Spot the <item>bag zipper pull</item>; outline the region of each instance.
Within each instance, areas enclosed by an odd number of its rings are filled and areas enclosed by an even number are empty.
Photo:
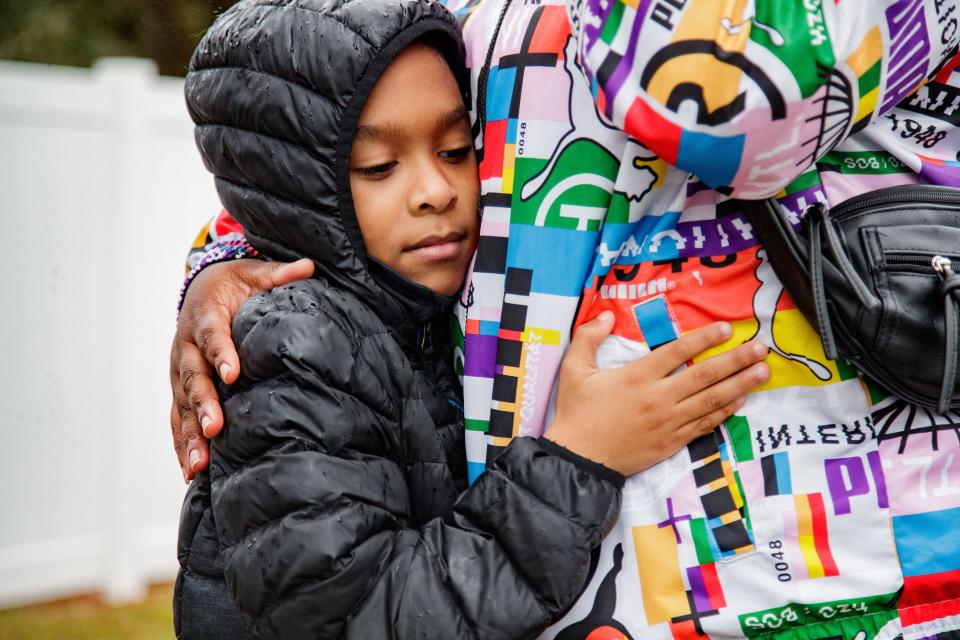
[[[931,260],[931,265],[936,272],[945,280],[951,275],[955,275],[952,271],[952,261],[949,259],[939,255],[935,255]]]

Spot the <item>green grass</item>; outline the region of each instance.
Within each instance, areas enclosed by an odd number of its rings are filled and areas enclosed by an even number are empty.
[[[53,603],[0,611],[0,640],[174,640],[171,599],[172,595],[172,585],[152,588],[146,601],[138,604],[112,608],[95,598],[83,598]]]

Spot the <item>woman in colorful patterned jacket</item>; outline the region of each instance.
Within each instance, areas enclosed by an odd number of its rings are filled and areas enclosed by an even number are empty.
[[[960,186],[960,73],[955,73],[960,14],[958,0],[538,0],[481,0],[458,8],[472,71],[484,217],[477,257],[460,305],[468,460],[473,477],[514,437],[542,433],[559,362],[574,328],[606,309],[616,313],[616,327],[597,354],[600,366],[616,366],[709,322],[727,319],[741,338],[761,337],[769,346],[772,377],[735,416],[660,465],[628,479],[618,524],[599,550],[588,589],[544,638],[623,638],[772,637],[792,639],[960,638],[960,434],[960,414],[939,415],[888,395],[840,360],[827,360],[816,334],[784,291],[735,200],[775,196],[797,221],[814,201],[832,205],[877,188],[914,183]],[[203,357],[233,379],[240,364],[229,340],[228,320],[243,297],[303,269],[242,261],[205,271],[190,288],[173,353],[174,435],[185,470],[207,464],[199,422],[213,435],[222,422]],[[250,251],[224,214],[199,239],[191,263],[223,261]]]

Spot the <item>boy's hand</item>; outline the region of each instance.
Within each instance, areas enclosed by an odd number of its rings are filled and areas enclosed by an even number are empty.
[[[633,363],[616,369],[598,370],[595,361],[597,348],[613,327],[613,314],[604,312],[594,320],[581,326],[575,334],[561,366],[555,419],[543,436],[578,454],[605,465],[627,476],[637,473],[663,460],[697,437],[709,432],[744,405],[746,392],[770,379],[770,369],[763,361],[769,349],[759,340],[750,341],[672,375],[670,373],[697,355],[729,339],[732,330],[728,323],[716,323],[681,337]]]
[[[171,351],[170,376],[173,398],[171,426],[175,448],[186,482],[207,466],[209,459],[207,438],[217,435],[223,426],[223,417],[211,375],[214,368],[226,384],[234,382],[239,374],[240,363],[231,336],[232,318],[242,303],[256,292],[269,289],[311,276],[314,268],[312,261],[305,259],[291,263],[269,262],[252,259],[241,259],[212,265],[202,270],[191,283],[183,302]]]

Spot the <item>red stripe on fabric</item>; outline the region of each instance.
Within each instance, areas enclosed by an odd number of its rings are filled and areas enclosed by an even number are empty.
[[[830,549],[826,515],[822,496],[818,493],[808,495],[812,519],[814,543],[819,558],[823,566],[825,577],[838,576],[839,571]]]
[[[225,208],[217,216],[215,221],[214,228],[215,234],[219,237],[231,233],[243,233],[242,227]]]
[[[695,640],[703,637],[697,631],[693,621],[684,621],[682,622],[670,622],[669,624],[672,636],[676,640]]]
[[[566,41],[570,33],[570,24],[564,5],[544,7],[544,10],[533,34],[530,45],[529,51],[535,53],[556,53],[562,61]]]
[[[899,609],[900,618],[904,627],[925,623],[954,616],[960,616],[960,599],[953,599],[945,601],[903,608]]]
[[[935,82],[946,83],[950,76],[960,63],[960,54],[958,54],[947,63],[935,77]]]
[[[518,341],[522,341],[522,332],[516,331],[501,329],[498,334],[498,338]]]
[[[711,563],[700,566],[702,577],[710,599],[712,609],[717,610],[727,607],[715,563]]]
[[[484,156],[479,168],[479,180],[484,180],[495,177],[501,177],[502,172],[508,121],[503,120],[488,122],[483,137],[484,145]]]
[[[904,577],[904,589],[899,604],[901,611],[918,608],[929,603],[952,602],[955,608],[953,614],[960,615],[960,600],[952,600],[960,594],[960,570],[917,576]]]
[[[639,97],[634,100],[625,117],[625,131],[639,140],[652,151],[663,160],[670,164],[675,165],[677,161],[682,131],[680,127],[664,118]]]

